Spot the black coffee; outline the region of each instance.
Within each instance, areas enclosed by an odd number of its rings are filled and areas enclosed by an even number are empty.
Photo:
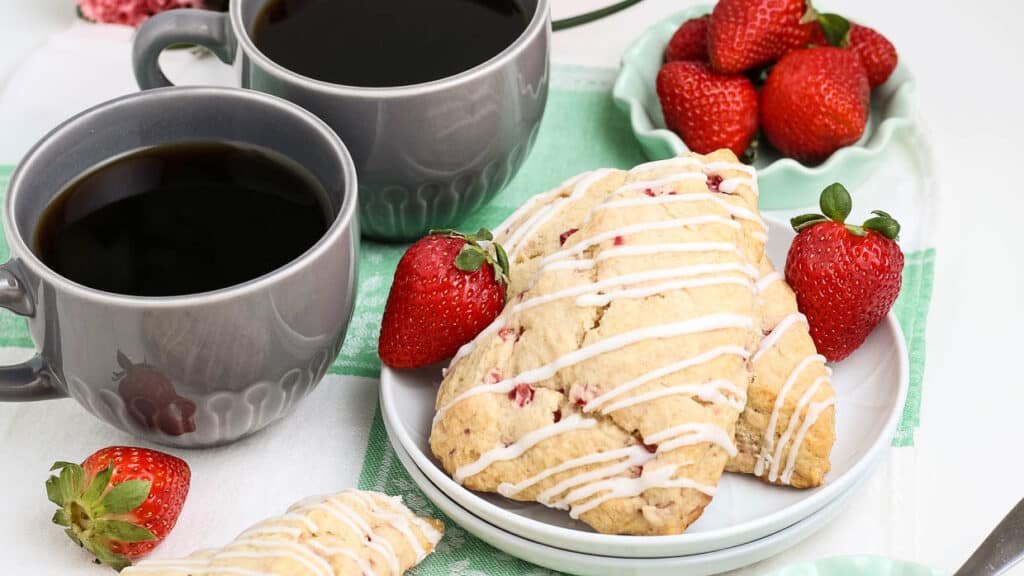
[[[292,261],[316,243],[328,229],[329,218],[325,192],[312,175],[289,159],[259,148],[223,143],[187,143],[148,148],[125,155],[91,169],[61,191],[43,212],[34,239],[35,252],[49,267],[68,279],[103,291],[140,296],[168,296],[198,293],[231,286],[256,278]]]
[[[253,36],[257,47],[272,60],[295,72],[318,80],[353,86],[382,87],[421,83],[453,75],[487,61],[514,42],[525,29],[529,19],[518,0],[270,0],[256,19]]]

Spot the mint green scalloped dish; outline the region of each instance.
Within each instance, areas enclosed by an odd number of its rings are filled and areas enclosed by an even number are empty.
[[[874,556],[849,556],[832,558],[812,562],[790,565],[778,571],[771,573],[767,576],[949,576],[950,572],[931,568],[917,564]]]
[[[789,158],[783,158],[769,146],[762,146],[755,165],[759,170],[760,206],[761,210],[781,210],[816,205],[821,190],[830,183],[838,181],[850,188],[855,188],[869,176],[884,159],[894,139],[912,134],[917,118],[915,89],[912,74],[901,63],[887,82],[873,91],[868,123],[864,135],[856,144],[840,149],[818,166],[807,166]],[[654,25],[631,45],[623,55],[622,66],[613,89],[613,97],[619,109],[628,116],[631,127],[646,156],[652,160],[668,158],[689,150],[677,135],[666,128],[656,90],[656,76],[663,62],[663,50],[679,25],[684,21],[711,12],[712,6],[702,5],[680,12]]]

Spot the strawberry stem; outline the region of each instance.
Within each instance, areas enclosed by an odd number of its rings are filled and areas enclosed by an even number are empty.
[[[455,258],[455,268],[465,272],[475,272],[486,262],[492,266],[495,274],[495,281],[501,284],[507,285],[509,281],[510,266],[508,257],[504,249],[499,243],[493,242],[493,234],[486,228],[481,228],[474,234],[467,234],[450,229],[430,230],[428,235],[442,235],[463,240],[466,243]],[[486,247],[493,247],[493,255]]]

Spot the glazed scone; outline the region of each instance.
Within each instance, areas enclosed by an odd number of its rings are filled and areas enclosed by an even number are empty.
[[[754,380],[749,390],[747,404],[737,428],[736,441],[739,453],[727,466],[727,470],[753,474],[770,483],[806,488],[821,485],[830,467],[829,455],[835,440],[835,394],[830,382],[831,371],[825,364],[825,358],[817,353],[805,317],[799,313],[794,293],[766,258],[760,265],[762,275],[757,284],[761,300],[762,320],[765,336],[753,358]]]
[[[239,535],[235,541],[220,549],[199,551],[183,559],[148,560],[122,570],[122,576],[195,576],[209,574],[253,574],[283,576],[398,576],[417,564],[432,551],[442,536],[443,525],[439,520],[416,517],[398,498],[379,493],[350,490],[331,496],[315,497],[301,501],[290,507],[286,514],[260,522]]]
[[[513,267],[532,278],[513,281],[510,303],[492,326],[458,354],[439,389],[431,449],[454,479],[469,488],[564,509],[601,532],[628,534],[677,534],[698,518],[713,495],[728,458],[738,453],[732,439],[752,374],[748,362],[761,338],[761,315],[754,284],[764,249],[752,176],[728,151],[707,157],[692,156],[638,166],[630,171],[594,172],[539,203],[542,211],[567,198],[579,198],[584,207],[565,201],[541,217],[536,210],[523,221],[532,231],[512,244]]]
[[[772,352],[759,355],[754,365],[755,378],[750,387],[748,404],[737,426],[736,441],[739,452],[729,463],[727,471],[753,474],[771,483],[804,488],[820,485],[830,467],[829,456],[834,440],[834,393],[821,357],[806,365],[800,364],[816,353],[804,318],[798,314],[794,294],[766,257],[759,264],[761,277],[758,281],[766,344]],[[505,244],[512,260],[511,293],[516,293],[532,281],[537,261],[560,248],[560,243],[577,228],[590,212],[624,177],[621,171],[602,170],[575,177],[553,191],[536,196],[496,229],[496,240]],[[722,154],[704,164],[705,171],[714,173],[732,159]],[[752,234],[764,240],[767,229],[759,217],[741,214],[756,225]],[[786,382],[797,367],[802,367],[790,384]],[[782,328],[775,338],[770,333],[778,326]],[[772,435],[770,451],[765,439]],[[664,165],[657,162],[638,167]],[[795,408],[799,418],[791,419]],[[551,218],[556,211],[560,218]]]

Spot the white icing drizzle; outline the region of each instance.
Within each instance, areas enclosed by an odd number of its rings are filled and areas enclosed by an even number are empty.
[[[715,215],[702,215],[692,217],[641,223],[626,226],[597,234],[570,247],[553,253],[541,260],[541,266],[548,263],[577,255],[589,248],[602,242],[613,240],[617,237],[623,237],[644,232],[696,225],[709,224],[719,224],[728,226],[739,230],[740,224],[733,220]]]
[[[754,475],[761,476],[764,472],[765,464],[771,457],[774,450],[775,438],[775,432],[780,412],[784,404],[790,390],[804,369],[817,361],[824,363],[826,359],[821,355],[815,354],[803,359],[792,371],[777,395],[769,421],[763,439],[762,446],[755,465]]]
[[[597,212],[613,208],[629,207],[681,202],[712,201],[732,214],[739,218],[753,222],[766,231],[767,226],[761,217],[744,207],[732,203],[726,200],[719,194],[708,192],[701,192],[672,195],[664,194],[651,197],[641,197],[610,201],[605,202],[594,207],[591,212]]]
[[[297,538],[303,534],[303,530],[299,528],[287,526],[283,526],[276,524],[270,524],[268,525],[262,525],[251,528],[242,533],[242,536],[265,535],[273,535],[288,534]]]
[[[661,488],[678,487],[695,489],[713,497],[716,492],[715,487],[704,485],[687,478],[672,479],[678,469],[693,462],[686,462],[678,464],[652,469],[645,467],[639,477],[635,478],[616,477],[592,483],[572,491],[557,504],[566,505],[603,492],[604,494],[591,499],[579,506],[573,506],[569,516],[577,520],[582,514],[595,508],[606,501],[616,498],[636,496],[651,488]]]
[[[481,331],[474,339],[460,347],[449,363],[448,367],[445,371],[450,370],[458,360],[468,355],[472,352],[479,341],[487,337],[501,329],[504,325],[506,321],[504,315],[499,315],[495,320]]]
[[[734,177],[726,179],[719,183],[718,188],[721,191],[727,194],[734,194],[739,186],[744,185],[750,186],[751,190],[755,190],[755,185],[752,178],[740,177]]]
[[[576,306],[603,306],[615,299],[622,298],[642,298],[671,290],[728,285],[737,285],[753,292],[753,284],[743,279],[732,277],[713,277],[709,278],[703,278],[680,280],[643,287],[614,291],[603,294],[580,295],[576,300]]]
[[[678,182],[689,180],[695,180],[706,181],[706,176],[700,172],[684,172],[671,175],[666,177],[653,180],[637,181],[625,184],[615,190],[613,195],[618,195],[622,193],[636,190],[655,189]]]
[[[353,551],[345,548],[335,547],[328,547],[314,540],[309,540],[308,543],[311,547],[321,553],[329,556],[340,555],[348,557],[356,563],[364,576],[376,576],[376,572],[372,568],[363,558]]]
[[[801,414],[806,406],[810,402],[820,385],[829,381],[828,376],[823,376],[816,379],[800,398],[788,422],[786,429],[780,439],[773,457],[769,470],[769,480],[773,482],[777,480],[780,466],[785,448],[796,430],[798,422],[801,422]],[[791,452],[798,451],[799,447],[795,445],[789,449]]]
[[[781,479],[783,483],[790,484],[801,445],[808,431],[814,424],[820,416],[821,413],[835,403],[835,398],[831,397],[824,401],[811,404],[800,428],[793,442],[793,446],[790,451],[787,460],[787,464],[783,472]]]
[[[340,501],[332,497],[311,508],[318,508],[330,514],[348,526],[355,532],[370,537],[366,545],[386,559],[390,565],[393,573],[397,574],[402,573],[399,560],[391,544],[385,538],[378,541],[374,538],[375,534],[356,512]]]
[[[602,354],[616,350],[648,339],[665,338],[729,328],[752,329],[753,323],[750,317],[736,314],[721,313],[708,315],[674,323],[645,327],[606,338],[564,355],[543,366],[526,371],[513,378],[488,386],[479,385],[463,392],[437,411],[432,424],[437,424],[451,407],[467,398],[490,391],[499,392],[508,392],[518,383],[534,383],[549,379],[560,370]]]
[[[756,283],[756,288],[758,293],[763,293],[769,286],[778,281],[782,280],[783,276],[777,271],[772,271],[760,278]]]
[[[741,266],[734,263],[692,265],[667,269],[653,269],[640,272],[620,275],[596,282],[574,286],[553,293],[535,297],[516,304],[511,309],[510,314],[517,314],[535,307],[570,297],[590,294],[613,288],[658,280],[685,278],[716,272],[745,272]],[[699,279],[705,282],[716,279],[716,283],[724,283],[728,280],[734,281],[747,286],[753,286],[749,280],[726,276],[711,277]],[[705,284],[694,284],[700,286]]]
[[[752,278],[758,278],[758,270],[750,264],[731,262],[725,263],[701,264],[688,266],[694,270],[688,274],[695,275],[725,271],[734,271],[742,273]],[[566,269],[577,270],[590,269],[594,267],[599,260],[593,259],[570,259],[553,262],[545,265],[538,269],[538,275],[554,270]],[[706,266],[706,271],[701,268]]]
[[[754,168],[745,164],[721,161],[716,161],[704,164],[704,169],[705,173],[714,173],[726,170],[736,170],[744,172],[753,177],[756,176],[756,172]]]
[[[518,457],[526,451],[542,441],[570,430],[587,429],[597,426],[597,421],[589,418],[584,418],[578,414],[574,414],[555,423],[547,425],[527,433],[514,443],[507,446],[492,449],[484,453],[473,463],[459,467],[452,476],[460,484],[467,478],[481,472],[495,462],[511,460]]]
[[[427,521],[419,517],[413,516],[412,519],[415,524],[420,528],[421,532],[433,546],[436,546],[441,539],[443,534]]]
[[[674,395],[684,395],[696,397],[707,402],[723,404],[727,405],[738,411],[743,411],[746,401],[746,395],[731,382],[727,380],[714,380],[706,383],[679,385],[657,389],[624,399],[605,407],[601,410],[601,414],[608,414],[624,408],[647,402],[656,399]],[[737,398],[731,398],[725,395],[724,391],[733,394]]]
[[[556,484],[550,488],[537,495],[537,501],[550,507],[560,509],[568,509],[571,501],[558,501],[552,500],[557,496],[580,486],[623,474],[632,467],[641,465],[653,458],[649,453],[645,456],[637,455],[635,459],[631,458],[617,463],[574,475]]]
[[[665,168],[692,167],[701,168],[704,173],[713,173],[725,170],[736,170],[744,172],[754,177],[757,173],[753,167],[740,163],[721,161],[714,161],[706,163],[695,157],[687,156],[678,156],[672,158],[644,163],[634,167],[630,172],[635,172]]]
[[[601,169],[588,174],[575,183],[573,191],[569,196],[556,200],[546,207],[539,210],[507,240],[506,248],[511,258],[515,258],[521,246],[520,242],[531,237],[549,220],[556,215],[567,205],[583,197],[588,189],[595,183],[615,171],[610,169]]]
[[[738,452],[729,433],[720,427],[709,423],[696,423],[690,422],[668,428],[648,436],[643,440],[648,444],[658,444],[657,453],[667,452],[680,447],[694,445],[706,442],[716,444],[726,450],[730,457],[734,457]]]
[[[752,358],[752,362],[757,362],[762,355],[774,347],[790,327],[799,322],[805,324],[807,323],[806,317],[802,314],[798,312],[794,312],[783,318],[769,334],[769,335],[763,338],[757,351]]]
[[[182,563],[166,564],[159,564],[155,561],[147,561],[143,563],[125,568],[121,573],[125,575],[139,573],[175,571],[185,572],[191,576],[202,574],[228,574],[238,576],[277,576],[276,574],[251,570],[242,568],[226,566],[205,566]]]
[[[515,211],[495,229],[495,236],[506,233],[508,228],[533,209],[538,203],[549,200],[560,193],[563,189],[574,184],[591,173],[585,172],[563,182],[558,186],[546,192],[532,197],[525,204]],[[532,219],[538,215],[535,214],[522,225],[518,227],[515,233],[504,240],[504,247],[511,252],[525,235],[526,229]]]
[[[735,355],[745,360],[750,356],[745,348],[738,346],[722,346],[707,351],[697,355],[665,366],[636,378],[590,400],[583,408],[583,412],[587,413],[591,412],[610,400],[647,383],[679,371],[708,362],[724,355]],[[606,413],[603,409],[602,413]]]
[[[497,488],[499,493],[507,497],[511,497],[556,474],[583,466],[615,460],[628,457],[632,460],[645,457],[649,459],[652,455],[644,448],[638,445],[589,454],[563,462],[558,465],[544,469],[539,473],[515,484],[501,483]]]
[[[263,558],[286,557],[302,565],[313,573],[324,576],[333,576],[334,572],[330,565],[323,558],[304,547],[292,541],[267,539],[238,539],[227,546],[224,552],[218,553],[214,558]],[[271,550],[264,552],[258,552],[249,550],[241,551],[231,551],[235,546],[244,546]]]
[[[382,510],[378,503],[373,500],[370,496],[364,493],[355,491],[349,491],[344,494],[354,498],[363,505],[371,515],[378,519],[382,520],[387,524],[401,533],[415,553],[418,562],[425,558],[427,554],[409,525],[404,516],[387,511]]]

